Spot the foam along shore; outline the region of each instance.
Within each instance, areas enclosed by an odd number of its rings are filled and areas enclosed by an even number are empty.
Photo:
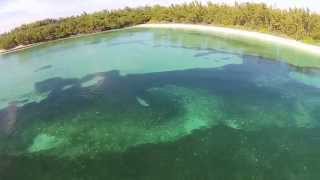
[[[306,44],[302,42],[295,40],[281,37],[263,33],[243,30],[230,28],[220,27],[209,25],[205,25],[183,24],[178,24],[172,23],[174,24],[168,23],[170,24],[144,24],[136,26],[136,27],[141,28],[161,28],[180,29],[197,31],[202,32],[210,33],[224,37],[239,37],[257,40],[264,42],[276,44],[286,46],[290,48],[294,48],[299,49],[306,52],[312,53],[315,55],[319,55],[320,57],[320,46]]]

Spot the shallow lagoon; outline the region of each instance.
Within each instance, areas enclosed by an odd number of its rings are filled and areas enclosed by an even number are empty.
[[[209,179],[319,179],[320,158],[320,69],[320,58],[309,54],[279,46],[250,41],[226,39],[192,31],[156,29],[128,29],[119,31],[50,43],[15,53],[0,56],[0,157],[0,179]]]

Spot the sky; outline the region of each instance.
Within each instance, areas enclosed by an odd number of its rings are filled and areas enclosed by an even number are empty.
[[[55,18],[64,17],[81,14],[84,11],[88,13],[97,11],[105,9],[114,9],[126,7],[135,7],[140,6],[157,4],[164,5],[176,4],[186,2],[190,2],[194,0],[115,0],[46,0],[0,0],[0,33],[6,32],[22,24],[31,22],[47,18]],[[232,4],[236,1],[239,2],[262,2],[266,3],[275,7],[281,8],[298,7],[308,8],[313,11],[320,12],[320,4],[319,0],[211,0],[211,2],[217,3],[221,3]],[[202,2],[206,2],[210,1],[210,0],[197,0]]]

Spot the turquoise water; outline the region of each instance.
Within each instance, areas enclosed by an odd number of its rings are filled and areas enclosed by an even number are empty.
[[[193,31],[154,29],[129,29],[84,37],[53,42],[18,52],[0,56],[0,179],[28,179],[32,180],[61,179],[176,179],[291,179],[320,179],[320,155],[320,57],[295,49],[243,39],[227,39]]]

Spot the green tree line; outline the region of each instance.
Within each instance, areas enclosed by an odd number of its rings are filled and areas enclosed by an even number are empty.
[[[84,13],[78,16],[74,16],[66,18],[56,19],[48,19],[21,26],[7,33],[0,35],[0,49],[9,49],[21,45],[26,45],[34,43],[48,41],[80,34],[90,33],[122,28],[126,27],[151,22],[166,23],[181,23],[208,24],[231,27],[236,27],[254,30],[262,32],[282,34],[298,40],[312,43],[320,41],[320,15],[309,11],[308,9],[298,9],[298,8],[282,10],[269,7],[265,4],[255,3],[235,3],[234,5],[216,4],[212,3],[202,4],[200,2],[194,1],[195,2],[168,6],[161,6],[157,5],[150,7],[128,8],[110,11],[106,10],[90,14]]]

